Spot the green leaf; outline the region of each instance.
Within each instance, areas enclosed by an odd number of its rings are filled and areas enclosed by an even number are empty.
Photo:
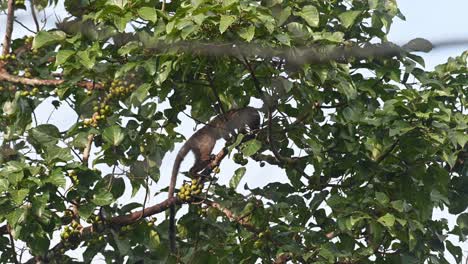
[[[281,41],[279,42],[285,45],[290,46],[290,40],[291,40],[289,35],[284,33],[280,33],[282,34],[276,34],[275,37],[278,41]]]
[[[32,48],[34,49],[38,49],[45,46],[57,43],[61,41],[66,39],[66,33],[62,31],[58,30],[53,30],[55,31],[39,31],[36,35],[33,41]]]
[[[9,183],[7,179],[0,179],[0,193],[2,193],[9,190]]]
[[[380,203],[384,205],[388,203],[389,201],[389,200],[388,196],[384,193],[380,192],[376,192],[376,200]]]
[[[94,211],[96,207],[95,204],[91,203],[87,203],[80,205],[78,209],[79,210],[79,214],[82,219],[86,219],[89,218]]]
[[[391,201],[391,206],[399,212],[404,212],[404,201],[401,200]]]
[[[259,150],[261,149],[262,145],[260,141],[255,139],[242,143],[241,150],[244,155],[244,156],[248,157],[254,154]]]
[[[461,213],[457,218],[456,222],[459,228],[463,230],[468,231],[468,213]]]
[[[131,94],[130,100],[131,104],[135,106],[139,106],[147,99],[149,94],[149,90],[151,87],[152,86],[148,83],[145,83],[141,85]]]
[[[114,203],[114,198],[112,194],[111,193],[104,190],[100,190],[98,193],[93,195],[93,197],[92,202],[96,205],[101,206],[110,205],[113,201]]]
[[[221,15],[220,23],[219,26],[219,30],[221,34],[225,32],[228,27],[235,21],[236,21],[236,17],[231,15]]]
[[[113,145],[113,146],[117,146],[122,142],[125,137],[125,136],[121,128],[122,127],[116,126],[118,125],[114,125],[110,127],[107,127],[104,131],[102,135],[104,140],[109,143]]]
[[[303,9],[297,14],[301,17],[312,27],[317,27],[319,24],[319,13],[316,7],[311,5],[306,5],[308,6],[304,6]]]
[[[393,227],[394,224],[396,219],[395,218],[392,214],[388,213],[378,219],[377,221],[388,228]]]
[[[125,32],[126,27],[129,22],[131,21],[132,17],[133,16],[129,13],[128,13],[123,16],[114,16],[114,24],[119,32]]]
[[[143,7],[137,10],[138,14],[142,19],[147,20],[153,22],[153,23],[157,21],[157,13],[155,8],[149,7]]]
[[[349,28],[352,24],[353,25],[356,19],[362,12],[363,11],[354,11],[350,10],[340,14],[338,17],[342,23],[345,28]]]
[[[275,10],[272,11],[273,13],[274,18],[277,20],[277,25],[280,26],[284,24],[289,17],[291,15],[292,11],[291,7],[287,6],[286,8],[280,10],[279,12]]]
[[[49,124],[43,124],[31,129],[29,132],[29,136],[33,141],[34,143],[41,144],[46,144],[51,143],[55,144],[57,143],[59,138],[61,137],[60,132],[56,126]]]
[[[45,152],[45,159],[47,163],[53,163],[58,161],[62,161],[66,162],[72,160],[73,156],[71,155],[70,150],[69,148],[62,148],[55,146],[50,145],[46,145]]]
[[[107,5],[120,7],[118,8],[123,9],[127,3],[129,1],[127,0],[107,0],[106,6]]]
[[[84,50],[86,51],[78,51],[76,55],[77,55],[78,60],[84,67],[88,69],[92,69],[94,67],[95,63],[95,58],[90,55],[90,51],[88,50]]]
[[[455,258],[457,264],[458,263],[462,263],[463,255],[463,253],[461,247],[453,245],[451,241],[447,240],[446,241],[446,245],[447,249],[454,258]]]
[[[56,65],[61,65],[65,63],[71,56],[75,54],[75,51],[71,50],[62,50],[62,49],[58,51],[56,57]]]
[[[66,184],[65,176],[64,175],[61,169],[55,168],[57,169],[52,170],[49,175],[44,181],[44,183],[50,183],[58,187],[60,187],[64,188]]]
[[[228,153],[231,153],[232,150],[238,146],[239,146],[239,145],[242,141],[245,136],[244,134],[238,134],[236,138],[236,140],[232,145],[228,146]]]
[[[10,192],[12,199],[13,202],[18,206],[22,205],[25,199],[28,195],[29,193],[29,189],[20,189],[18,190],[14,190]]]
[[[242,179],[245,174],[246,170],[246,168],[245,167],[241,167],[237,169],[234,174],[230,181],[229,185],[230,187],[236,189],[239,183]]]
[[[255,34],[255,26],[251,25],[250,26],[246,28],[242,28],[239,32],[239,36],[248,42],[250,42],[253,38]]]

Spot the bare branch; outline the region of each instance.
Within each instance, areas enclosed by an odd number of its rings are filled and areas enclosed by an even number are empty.
[[[35,0],[30,0],[30,4],[31,14],[36,27],[36,32],[39,32],[40,30],[40,28],[38,20],[36,15],[35,8],[34,3],[35,5]]]
[[[8,0],[8,6],[7,17],[5,33],[3,44],[3,55],[5,55],[9,54],[10,50],[11,39],[13,30],[14,14],[14,6],[15,8],[14,0]],[[0,63],[0,67],[2,66]]]
[[[17,19],[14,20],[14,21],[26,30],[30,32],[35,34],[37,32],[35,32],[29,28]]]
[[[83,164],[87,166],[88,164],[89,157],[92,146],[92,143],[94,138],[94,134],[90,134],[89,136],[88,134],[87,142],[86,146],[83,152],[83,156],[82,160]]]

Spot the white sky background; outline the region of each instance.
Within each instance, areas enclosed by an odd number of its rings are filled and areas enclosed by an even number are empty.
[[[445,1],[435,0],[397,0],[399,8],[406,17],[406,21],[395,19],[389,35],[389,40],[398,44],[405,44],[408,40],[418,37],[422,37],[432,41],[455,39],[468,39],[468,0],[449,0]],[[247,172],[240,184],[238,189],[240,192],[246,182],[250,188],[260,187],[272,181],[287,182],[287,178],[281,170],[269,165],[261,168],[251,160],[247,166]],[[175,155],[175,151],[165,156],[163,160],[161,170],[161,179],[157,185],[153,184],[148,205],[156,204],[166,198],[166,193],[153,197],[156,192],[167,187]],[[464,46],[450,47],[438,49],[428,54],[419,54],[424,57],[426,64],[426,69],[430,70],[435,66],[446,61],[448,57],[458,55],[468,48],[468,44]],[[62,108],[54,112],[49,122],[63,130],[69,128],[76,120],[76,115],[64,103]],[[225,159],[220,166],[221,172],[219,176],[221,184],[227,184],[235,169],[240,166],[229,159]],[[183,125],[178,131],[188,138],[194,131],[194,122],[182,114],[178,115]],[[45,123],[52,109],[49,100],[36,109],[39,124]],[[63,7],[58,7],[53,11],[48,8],[47,13],[49,26],[53,26],[55,19],[54,11],[59,17],[64,17]],[[21,12],[16,14],[20,21],[34,28],[32,22],[29,18],[29,13]],[[443,217],[449,219],[449,225],[453,226],[456,219],[444,212],[436,211],[433,217],[438,218]],[[5,26],[5,15],[0,13],[0,40],[3,41]],[[193,159],[190,155],[182,165],[181,171],[186,171],[193,164]],[[15,23],[15,38],[29,33]],[[131,200],[142,201],[145,193],[141,192]],[[130,189],[120,201],[127,204],[130,194]],[[468,255],[468,245],[464,243],[463,248],[464,256]],[[214,153],[222,147],[219,143]],[[181,144],[176,144],[176,151],[180,148]],[[179,186],[183,177],[179,174]],[[159,214],[158,220],[164,215]],[[452,263],[456,262],[452,258]]]

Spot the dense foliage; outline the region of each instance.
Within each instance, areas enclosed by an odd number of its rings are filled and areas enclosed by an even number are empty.
[[[65,0],[65,6],[70,15],[53,29],[40,31],[32,36],[14,39],[0,59],[0,131],[2,142],[0,157],[0,262],[16,262],[22,255],[17,247],[24,246],[33,257],[29,261],[69,261],[76,256],[89,263],[99,251],[107,262],[250,263],[262,262],[331,263],[448,263],[448,251],[459,263],[462,258],[462,249],[446,239],[449,234],[463,241],[468,233],[468,203],[467,136],[468,120],[466,113],[468,86],[467,53],[451,59],[431,72],[425,71],[422,57],[406,52],[381,57],[321,59],[321,63],[302,62],[300,48],[309,47],[325,52],[337,47],[366,46],[371,42],[384,43],[394,17],[404,18],[393,0],[343,1],[267,0],[211,0],[173,1],[164,5],[157,0]],[[155,205],[151,197],[139,203],[122,204],[115,201],[129,188],[133,194],[170,175],[159,175],[162,158],[184,139],[173,129],[181,125],[178,116],[187,108],[195,120],[205,122],[220,112],[260,102],[268,106],[263,108],[264,125],[252,140],[227,143],[233,155],[225,156],[240,164],[228,186],[196,182],[195,192],[206,199],[178,199]],[[247,190],[249,195],[239,194],[241,177],[257,177],[243,167],[248,162],[268,163],[282,168],[290,182],[278,183],[274,175],[260,175],[272,182],[262,188]],[[42,103],[70,106],[79,118],[72,127],[57,127],[51,124],[37,124],[35,109]],[[163,213],[174,201],[189,207],[188,212],[178,219],[178,255],[169,255],[166,222],[155,221],[149,214]],[[438,207],[458,216],[456,226],[449,227],[446,219],[434,219],[433,212]],[[293,50],[288,56],[274,55],[270,49]],[[56,1],[36,1],[37,8],[56,5]],[[129,213],[143,208],[148,206],[145,217]],[[103,163],[110,169],[105,174],[93,167]],[[85,249],[81,257],[71,251],[77,248]],[[24,8],[24,2],[17,1],[16,12]]]

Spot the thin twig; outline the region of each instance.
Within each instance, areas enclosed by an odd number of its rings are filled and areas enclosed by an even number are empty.
[[[35,0],[30,0],[30,4],[31,12],[33,19],[34,22],[36,27],[36,32],[39,32],[40,30],[40,28],[38,20],[36,15],[35,8],[34,4]]]
[[[15,19],[14,21],[26,30],[34,34],[37,33],[35,32],[29,28],[21,22],[19,20]]]

